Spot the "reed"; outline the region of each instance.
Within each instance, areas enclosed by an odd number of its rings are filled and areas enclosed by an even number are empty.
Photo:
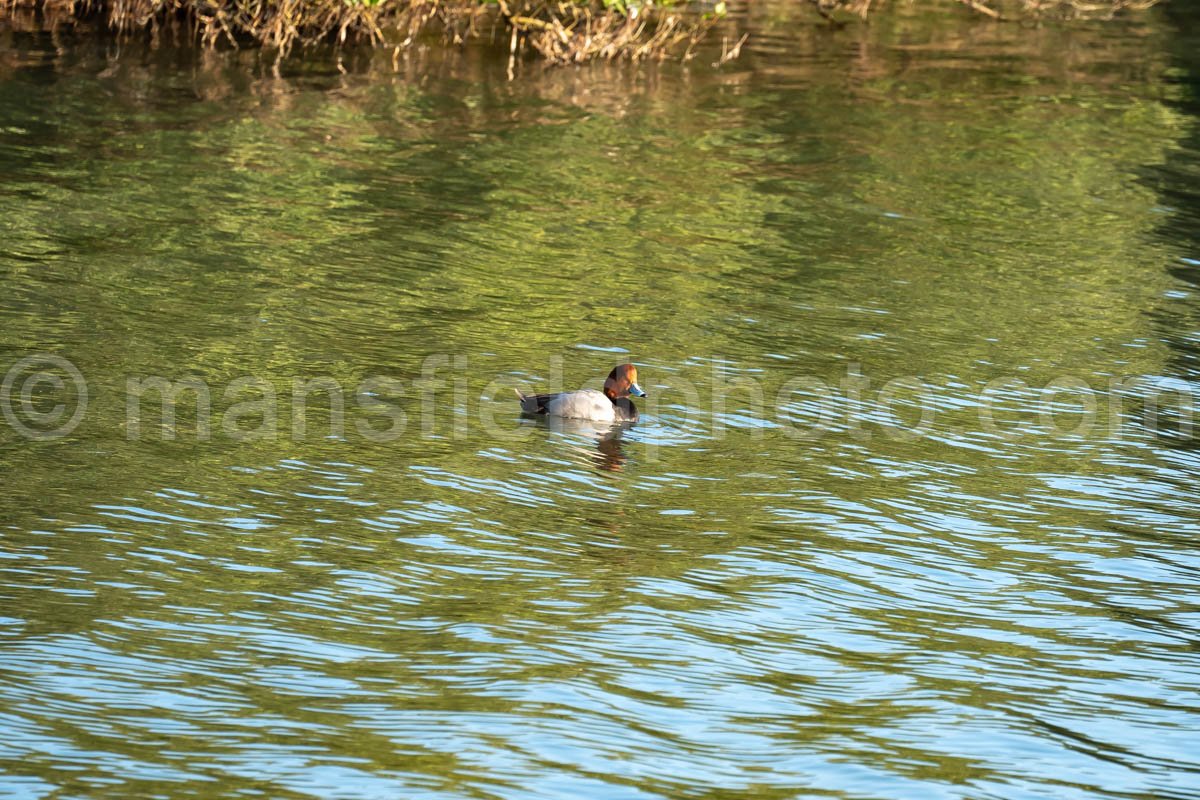
[[[182,25],[205,45],[256,45],[272,49],[282,57],[297,47],[319,42],[362,42],[399,49],[410,44],[425,31],[439,31],[452,43],[500,35],[508,45],[511,65],[528,50],[557,65],[595,60],[691,59],[696,47],[726,15],[725,0],[660,0],[635,4],[629,0],[0,0],[0,19],[15,28],[58,29],[92,22],[121,35],[154,34],[164,27]],[[1158,0],[954,0],[977,14],[999,20],[1054,17],[1111,17],[1122,11],[1145,9]],[[800,0],[818,18],[840,24],[875,13],[886,0]],[[727,37],[718,64],[737,57],[746,38]]]

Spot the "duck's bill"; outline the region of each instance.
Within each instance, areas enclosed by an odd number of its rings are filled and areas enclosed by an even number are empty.
[[[635,382],[630,385],[629,391],[632,396],[639,397],[645,397],[646,393]]]

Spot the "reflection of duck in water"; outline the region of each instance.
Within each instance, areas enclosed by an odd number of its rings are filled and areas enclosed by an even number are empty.
[[[633,364],[623,364],[614,368],[606,379],[603,392],[592,389],[584,389],[568,392],[534,395],[525,395],[517,391],[523,413],[527,414],[604,422],[635,422],[638,418],[637,408],[628,397],[645,397],[646,393],[637,385],[637,371]]]
[[[624,432],[632,427],[633,423],[628,421],[619,423],[598,423],[590,420],[586,420],[538,415],[535,424],[554,432],[568,434],[572,437],[595,442],[595,449],[583,446],[584,442],[570,442],[570,449],[585,457],[601,470],[613,472],[620,471],[627,460],[624,450],[622,439]]]
[[[592,456],[598,467],[604,471],[617,472],[622,469],[626,459],[621,441],[625,426],[620,426],[615,428],[597,442],[597,452]]]

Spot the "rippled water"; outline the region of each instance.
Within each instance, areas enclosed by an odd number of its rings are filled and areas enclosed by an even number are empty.
[[[8,370],[0,435],[0,797],[543,797],[1200,798],[1199,604],[1200,458],[1192,423],[1200,372],[1200,178],[1195,19],[1178,6],[1116,23],[1028,28],[894,11],[867,26],[817,29],[756,5],[747,57],[716,72],[706,64],[545,70],[527,63],[511,83],[498,53],[417,48],[399,62],[364,52],[291,64],[279,79],[255,52],[213,54],[7,31],[0,40],[0,369]],[[640,424],[618,432],[522,421],[511,389],[581,386],[625,359],[638,363],[646,398]],[[173,425],[143,382],[157,376],[180,389]]]

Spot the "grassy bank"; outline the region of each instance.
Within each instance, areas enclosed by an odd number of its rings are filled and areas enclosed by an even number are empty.
[[[52,30],[90,24],[124,35],[157,34],[165,29],[182,30],[208,45],[258,45],[286,55],[296,47],[317,42],[361,42],[401,49],[426,32],[439,32],[451,43],[472,39],[490,39],[505,42],[514,59],[530,51],[553,63],[573,63],[596,59],[691,58],[695,47],[728,17],[725,0],[634,2],[630,0],[391,0],[0,0],[0,18],[19,30]],[[956,0],[950,3],[933,0],[907,0],[941,6],[949,13],[970,13],[1000,21],[1076,17],[1111,17],[1122,12],[1147,8],[1158,0]],[[793,0],[809,11],[815,23],[846,24],[865,20],[889,0]],[[737,20],[725,26],[721,61],[737,58],[743,38],[731,34]]]

